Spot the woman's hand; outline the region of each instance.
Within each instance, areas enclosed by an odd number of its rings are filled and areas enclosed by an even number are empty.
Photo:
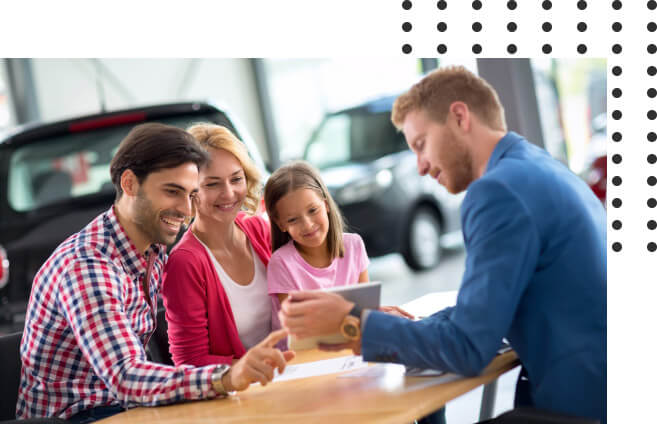
[[[404,318],[407,318],[413,320],[416,318],[411,314],[400,308],[396,306],[381,306],[380,308],[379,306],[379,311],[383,312]]]
[[[273,346],[288,335],[285,330],[278,330],[270,334],[261,342],[247,351],[245,355],[236,362],[222,378],[222,382],[226,391],[238,391],[246,389],[252,383],[259,382],[264,386],[274,378],[274,369],[278,367],[279,373],[283,372],[287,362],[294,358],[295,354],[293,351],[282,352]]]

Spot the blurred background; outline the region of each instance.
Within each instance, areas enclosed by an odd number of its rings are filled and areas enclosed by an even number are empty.
[[[465,256],[460,228],[459,208],[463,195],[452,196],[430,179],[417,176],[415,158],[389,121],[393,99],[433,69],[458,63],[483,77],[495,87],[504,106],[509,129],[523,134],[583,178],[604,204],[606,200],[606,61],[602,59],[448,59],[422,58],[254,59],[21,59],[0,59],[0,333],[22,331],[25,307],[34,273],[58,243],[112,203],[113,193],[109,178],[109,159],[128,129],[142,120],[155,120],[185,126],[200,119],[223,123],[236,130],[266,174],[288,160],[303,158],[320,168],[326,184],[342,210],[351,231],[362,235],[371,258],[370,279],[383,282],[382,304],[402,304],[430,292],[457,290],[463,270]],[[481,388],[448,404],[448,422],[474,422],[477,416]],[[511,408],[516,374],[510,372],[501,379],[495,413]]]

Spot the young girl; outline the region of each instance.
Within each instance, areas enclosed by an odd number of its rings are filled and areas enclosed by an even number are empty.
[[[269,294],[276,294],[281,302],[286,298],[289,292],[299,290],[309,290],[354,284],[369,281],[367,270],[369,262],[363,241],[358,234],[343,233],[344,224],[337,206],[330,195],[317,170],[306,162],[296,161],[282,167],[273,173],[266,184],[264,197],[266,209],[270,218],[272,253],[267,272]]]

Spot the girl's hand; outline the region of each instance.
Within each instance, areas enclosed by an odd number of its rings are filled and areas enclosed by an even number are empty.
[[[400,308],[396,306],[380,306],[379,311],[383,312],[400,317],[409,319],[414,320],[415,318],[413,315]]]

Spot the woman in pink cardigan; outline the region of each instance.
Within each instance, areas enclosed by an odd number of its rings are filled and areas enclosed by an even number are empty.
[[[272,331],[281,328],[276,314],[276,298],[267,294],[266,269],[271,255],[269,224],[259,216],[254,216],[260,197],[260,176],[244,145],[226,128],[211,124],[198,124],[187,129],[211,156],[210,162],[199,171],[200,185],[198,194],[195,199],[196,217],[190,228],[172,251],[165,267],[162,290],[167,319],[170,348],[174,363],[201,366],[211,364],[233,364],[251,348],[259,343]],[[291,357],[291,352],[285,352],[285,358]]]

